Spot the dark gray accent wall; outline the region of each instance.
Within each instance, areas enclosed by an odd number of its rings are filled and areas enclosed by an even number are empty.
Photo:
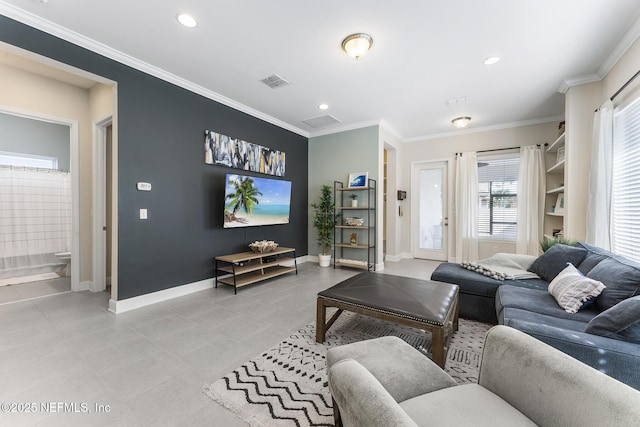
[[[308,139],[296,134],[141,72],[75,45],[0,15],[0,40],[118,82],[118,223],[119,227],[118,280],[118,296],[120,300],[213,277],[213,256],[247,250],[247,244],[258,239],[274,240],[285,246],[297,248],[296,256],[307,255],[308,182],[307,174]],[[224,186],[226,173],[239,170],[204,164],[204,129],[213,130],[227,135],[286,152],[286,179],[292,181],[291,224],[234,229],[222,229]],[[140,181],[152,183],[152,192],[137,192],[135,183]],[[138,218],[140,208],[147,208],[149,219],[145,221]]]
[[[9,114],[0,113],[0,151],[54,157],[58,159],[58,169],[70,170],[70,130],[68,126],[43,121]]]

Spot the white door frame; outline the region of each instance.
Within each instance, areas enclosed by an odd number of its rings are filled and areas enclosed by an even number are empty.
[[[0,105],[0,112],[26,118],[67,126],[69,127],[70,143],[70,165],[71,181],[72,203],[72,230],[71,263],[71,290],[75,292],[85,290],[85,288],[81,288],[80,279],[80,224],[79,175],[79,128],[78,121],[41,113],[18,109],[8,106]]]
[[[442,242],[443,247],[442,252],[443,252],[441,261],[447,261],[449,248],[449,234],[448,230],[449,218],[449,184],[450,164],[449,159],[437,159],[428,161],[415,161],[411,162],[411,181],[412,193],[414,196],[414,201],[412,202],[411,217],[411,251],[414,258],[416,257],[416,248],[418,244],[419,236],[419,191],[418,171],[425,166],[439,166],[444,165],[443,184],[444,188],[442,192],[443,204]]]
[[[107,127],[113,124],[113,115],[109,114],[98,119],[93,122],[93,203],[92,207],[93,211],[93,222],[92,226],[93,234],[93,256],[92,263],[93,279],[90,288],[91,292],[100,292],[106,290],[106,233],[112,233],[112,230],[104,230],[106,223],[106,150],[106,145]]]

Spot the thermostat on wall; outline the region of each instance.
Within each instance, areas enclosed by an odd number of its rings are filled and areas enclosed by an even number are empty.
[[[137,190],[142,191],[151,191],[152,186],[151,185],[150,183],[142,182],[138,182],[137,185]]]

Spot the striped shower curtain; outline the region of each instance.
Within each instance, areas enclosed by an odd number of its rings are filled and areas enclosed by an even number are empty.
[[[0,278],[34,274],[59,263],[53,253],[71,251],[71,181],[69,172],[18,167],[10,167],[0,166]]]

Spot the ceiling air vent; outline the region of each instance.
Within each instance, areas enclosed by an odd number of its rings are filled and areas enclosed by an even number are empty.
[[[278,74],[274,74],[270,76],[261,80],[260,81],[268,86],[273,89],[288,85],[290,84],[290,82],[280,76],[276,75]]]
[[[330,115],[321,116],[304,120],[302,122],[313,128],[317,128],[327,126],[335,123],[339,123],[340,121],[334,117]]]

